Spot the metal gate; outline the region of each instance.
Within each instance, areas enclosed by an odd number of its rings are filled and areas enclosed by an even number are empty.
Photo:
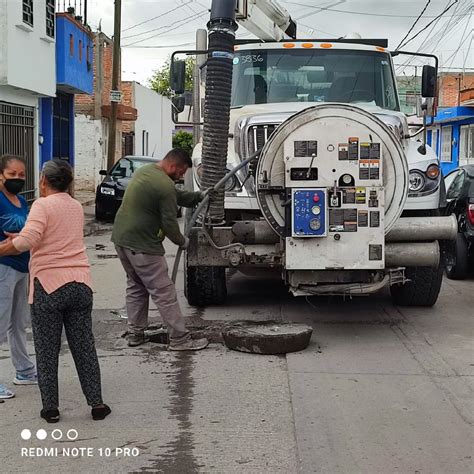
[[[5,154],[12,154],[22,156],[26,161],[26,185],[25,190],[22,194],[27,201],[32,201],[35,196],[36,179],[35,175],[34,152],[34,144],[35,108],[4,102],[0,102],[0,155]]]

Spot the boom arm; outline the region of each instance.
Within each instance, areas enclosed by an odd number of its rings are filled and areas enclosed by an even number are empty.
[[[291,18],[287,10],[281,6],[274,0],[237,0],[236,15],[236,20],[239,24],[262,40],[267,41],[278,41],[285,39],[296,39],[296,24]]]

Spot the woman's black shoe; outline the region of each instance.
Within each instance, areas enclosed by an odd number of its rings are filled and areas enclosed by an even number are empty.
[[[92,408],[91,413],[93,420],[102,420],[111,413],[111,409],[108,405],[104,404],[103,406],[97,407]]]
[[[42,409],[39,415],[49,423],[56,423],[58,422],[60,418],[60,414],[58,409],[48,410]]]

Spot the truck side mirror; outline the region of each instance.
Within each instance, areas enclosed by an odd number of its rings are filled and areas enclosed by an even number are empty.
[[[173,111],[177,114],[182,113],[185,107],[185,97],[186,96],[182,95],[180,96],[176,96],[172,98],[172,105]]]
[[[176,95],[180,95],[184,93],[185,89],[185,60],[175,60],[177,61],[172,61],[170,69],[170,88],[174,91]]]
[[[424,65],[422,72],[422,97],[429,98],[436,97],[437,75],[437,70],[435,67],[428,65]]]

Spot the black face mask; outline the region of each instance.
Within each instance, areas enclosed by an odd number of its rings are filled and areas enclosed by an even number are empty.
[[[4,182],[5,189],[10,193],[16,195],[22,191],[25,185],[25,179],[15,178],[13,179],[6,179]]]

